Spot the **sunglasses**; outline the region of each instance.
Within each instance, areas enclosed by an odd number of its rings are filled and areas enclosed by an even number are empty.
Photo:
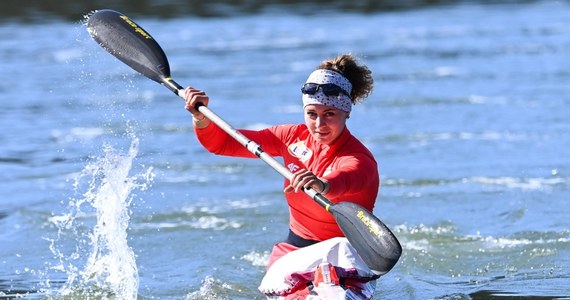
[[[307,83],[302,86],[301,91],[304,94],[313,95],[317,93],[319,89],[320,88],[323,93],[327,96],[337,96],[342,93],[343,94],[350,97],[350,96],[347,92],[337,85],[332,83],[322,84],[311,83]]]

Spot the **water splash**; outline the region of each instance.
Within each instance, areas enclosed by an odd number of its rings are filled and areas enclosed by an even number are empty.
[[[67,273],[67,280],[58,293],[64,297],[98,299],[136,299],[139,285],[138,272],[134,253],[127,243],[127,233],[130,217],[130,207],[133,197],[132,191],[136,189],[143,190],[148,188],[153,178],[152,168],[147,169],[145,174],[129,177],[133,161],[138,152],[138,139],[133,137],[128,154],[120,154],[109,145],[104,145],[103,156],[87,165],[75,181],[74,188],[82,196],[77,199],[72,199],[69,204],[69,213],[53,217],[51,221],[59,227],[58,239],[53,241],[51,250],[59,259],[60,264],[51,268]],[[66,255],[62,249],[66,237],[73,239],[73,252]]]

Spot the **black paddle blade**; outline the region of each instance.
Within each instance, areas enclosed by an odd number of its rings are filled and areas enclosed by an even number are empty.
[[[397,239],[384,223],[363,207],[351,202],[340,202],[330,207],[329,211],[333,214],[339,226],[351,244],[367,265],[373,270],[380,273],[381,275],[391,270],[397,262],[402,252],[402,247]]]
[[[124,15],[116,11],[105,9],[103,10],[98,10],[88,17],[87,25],[87,29],[94,40],[110,53],[123,62],[135,70],[154,81],[162,84],[166,78],[170,78],[170,67],[166,55],[158,43],[149,34],[133,21]]]

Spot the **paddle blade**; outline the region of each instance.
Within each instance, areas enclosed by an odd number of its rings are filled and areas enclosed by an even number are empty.
[[[166,55],[158,43],[149,34],[133,21],[124,15],[116,11],[106,9],[104,10],[98,10],[88,17],[87,25],[87,29],[92,38],[101,45],[104,49],[135,70],[147,77],[159,83],[163,83],[165,78],[170,78],[170,67]]]
[[[397,239],[384,223],[367,210],[357,204],[350,202],[339,202],[328,209],[335,218],[339,226],[351,244],[362,258],[372,270],[383,274],[391,270],[397,262],[402,252],[401,245]]]

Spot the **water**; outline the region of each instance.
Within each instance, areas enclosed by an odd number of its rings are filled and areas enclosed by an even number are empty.
[[[433,6],[422,9],[366,13],[323,10],[310,15],[272,12],[221,18],[170,17],[134,19],[155,37],[167,53],[176,82],[205,89],[212,99],[211,109],[237,128],[257,128],[271,124],[302,122],[299,89],[308,74],[322,59],[350,51],[363,57],[378,82],[373,95],[356,108],[347,126],[370,148],[379,161],[382,185],[375,212],[395,232],[405,249],[399,264],[378,282],[377,299],[546,299],[570,297],[570,229],[565,203],[570,193],[570,123],[567,109],[570,104],[570,12],[567,2],[535,2],[526,4]],[[166,89],[132,71],[93,43],[79,20],[29,24],[12,20],[0,23],[1,96],[0,109],[0,291],[6,295],[25,294],[25,298],[73,299],[80,298],[159,299],[264,299],[257,290],[272,244],[286,236],[288,210],[281,194],[282,178],[261,161],[212,156],[201,148],[193,135],[190,119],[181,100]]]

